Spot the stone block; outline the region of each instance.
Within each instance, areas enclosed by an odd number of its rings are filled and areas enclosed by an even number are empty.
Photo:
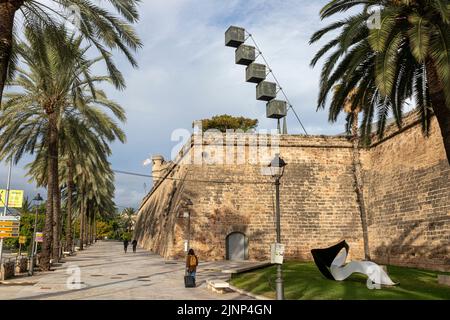
[[[259,100],[265,101],[269,101],[275,98],[276,96],[276,84],[272,82],[265,81],[261,81],[256,87],[256,99]]]
[[[235,54],[235,62],[236,64],[245,65],[250,65],[256,59],[255,48],[254,46],[250,46],[242,44],[236,49]]]
[[[16,260],[16,264],[15,271],[17,273],[23,273],[27,271],[28,269],[28,259],[24,257],[20,257]]]
[[[266,114],[267,118],[278,119],[285,117],[287,114],[287,105],[286,101],[278,100],[273,100],[269,101],[266,105]]]
[[[230,26],[225,33],[225,45],[230,47],[234,47],[236,48],[238,47],[245,42],[245,29],[240,27],[232,26]]]
[[[5,262],[0,265],[0,281],[3,281],[11,278],[14,277],[15,271],[15,261],[7,261],[9,262]]]
[[[207,283],[207,288],[212,291],[219,294],[223,294],[231,291],[230,288],[229,283],[221,280],[208,280]]]
[[[246,69],[246,81],[248,82],[255,83],[259,83],[264,80],[265,80],[266,76],[266,66],[262,64],[255,63],[251,63]]]

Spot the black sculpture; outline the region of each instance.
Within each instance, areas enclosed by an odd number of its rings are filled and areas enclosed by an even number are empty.
[[[345,262],[349,252],[349,247],[345,240],[343,240],[337,244],[327,248],[321,249],[312,249],[311,252],[314,260],[321,273],[327,278],[331,280],[341,281],[347,279],[352,273],[361,273],[368,276],[368,287],[373,289],[372,284],[383,285],[396,285],[399,283],[394,283],[383,269],[376,263],[369,261],[352,261],[346,264]]]
[[[330,268],[333,261],[342,249],[345,248],[346,252],[349,253],[349,247],[345,240],[343,240],[337,244],[328,248],[320,249],[312,249],[311,251],[314,261],[318,268],[325,277],[331,280],[336,280],[331,273],[329,268]]]

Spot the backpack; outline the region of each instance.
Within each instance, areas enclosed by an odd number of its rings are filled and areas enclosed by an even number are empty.
[[[189,258],[189,269],[193,270],[197,265],[198,264],[197,259],[198,258],[194,255],[190,255]]]

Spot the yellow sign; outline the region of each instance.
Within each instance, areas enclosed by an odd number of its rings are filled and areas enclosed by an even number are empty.
[[[11,208],[20,208],[22,207],[24,191],[22,190],[10,190],[9,192],[8,203],[8,207]],[[6,198],[6,190],[2,189],[0,189],[0,207],[4,207],[5,206]]]
[[[14,232],[12,231],[17,232],[19,231],[19,227],[4,227],[0,226],[0,231],[6,231],[10,232],[8,231]]]
[[[26,242],[26,236],[20,236],[19,239],[19,243],[21,244],[25,244]]]
[[[43,242],[43,233],[41,232],[36,232],[36,236],[35,241],[38,242]]]
[[[0,231],[0,238],[15,238],[19,237],[19,233],[5,232]]]
[[[20,223],[18,222],[2,221],[0,221],[0,227],[19,227]]]

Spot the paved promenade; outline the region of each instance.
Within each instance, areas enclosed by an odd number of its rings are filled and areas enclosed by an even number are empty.
[[[184,300],[199,299],[248,299],[248,297],[234,292],[223,294],[214,293],[206,289],[206,280],[223,277],[213,263],[200,264],[197,280],[197,288],[185,288],[183,279],[184,273],[184,264],[180,262],[167,262],[159,256],[140,249],[133,253],[130,245],[127,255],[123,250],[123,246],[121,242],[101,241],[74,256],[65,258],[62,264],[55,267],[54,271],[39,273],[35,276],[12,279],[9,285],[0,283],[0,299],[55,299],[60,300],[83,299],[123,299],[127,300],[142,299],[180,299]]]

